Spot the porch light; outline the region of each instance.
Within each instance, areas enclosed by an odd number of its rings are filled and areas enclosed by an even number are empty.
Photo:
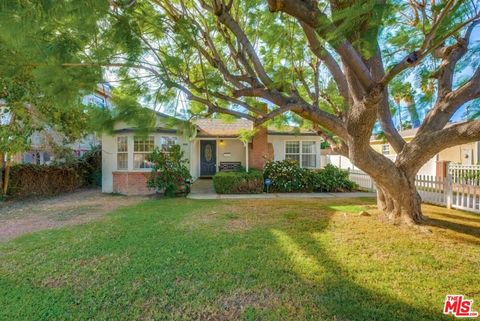
[[[224,140],[222,138],[220,141],[220,145],[223,145],[224,144]]]

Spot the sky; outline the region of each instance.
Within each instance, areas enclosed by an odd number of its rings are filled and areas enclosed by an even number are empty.
[[[471,40],[470,39],[471,44],[476,45],[478,46],[480,41],[480,25],[476,25],[478,26],[473,30]],[[452,121],[457,121],[462,120],[465,113],[465,107],[462,107],[456,112],[452,118]],[[471,66],[469,69],[466,69],[459,75],[464,76],[469,76],[473,74],[475,66]]]

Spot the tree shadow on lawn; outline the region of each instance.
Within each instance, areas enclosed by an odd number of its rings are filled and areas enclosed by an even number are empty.
[[[428,206],[428,210],[426,212],[426,225],[439,229],[445,237],[458,241],[475,245],[480,245],[480,217],[475,217],[475,214],[442,208],[442,209],[432,206]]]
[[[445,219],[450,219],[463,221],[467,223],[471,223],[479,225],[479,230],[480,228],[480,216],[478,216],[478,214],[463,213],[462,212],[463,216],[455,215],[453,214],[443,213],[436,211],[429,211],[429,213],[431,213],[435,215],[436,216],[440,216]],[[477,214],[477,217],[473,216]]]
[[[433,309],[429,311],[409,304],[384,293],[379,293],[364,287],[347,276],[352,273],[344,269],[330,257],[318,242],[305,240],[303,246],[296,240],[281,230],[273,229],[272,232],[281,251],[292,263],[292,268],[298,276],[298,281],[308,285],[315,284],[314,304],[324,311],[329,320],[387,320],[391,321],[398,320],[450,320],[446,316]],[[317,279],[318,274],[323,274],[323,278]],[[314,256],[308,253],[315,253]]]

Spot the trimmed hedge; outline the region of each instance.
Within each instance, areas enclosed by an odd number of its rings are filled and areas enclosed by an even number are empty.
[[[263,175],[261,171],[251,169],[249,172],[240,171],[228,172],[218,172],[213,178],[213,182],[216,193],[221,194],[244,194],[263,193]]]
[[[48,196],[64,193],[72,192],[82,187],[97,186],[101,186],[101,149],[98,147],[88,152],[80,158],[70,162],[51,165],[19,164],[12,166],[10,170],[10,176],[8,189],[7,193],[8,197],[19,198],[29,197]]]
[[[11,167],[8,195],[15,198],[20,198],[30,196],[48,196],[68,192],[72,192],[86,184],[86,179],[77,168],[66,166],[53,166],[43,165],[22,164]]]

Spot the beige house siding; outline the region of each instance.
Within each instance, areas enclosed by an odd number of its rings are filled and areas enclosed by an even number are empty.
[[[217,161],[218,163],[223,162],[241,162],[241,164],[244,168],[246,165],[246,148],[244,144],[240,141],[235,139],[226,139],[222,140],[217,140],[217,152],[218,150]],[[199,155],[193,155],[193,158],[198,157],[199,159]]]
[[[460,145],[445,149],[439,153],[439,160],[448,161],[461,164],[472,165],[479,163],[478,154],[478,148],[479,142],[474,142],[476,143],[471,143]]]

